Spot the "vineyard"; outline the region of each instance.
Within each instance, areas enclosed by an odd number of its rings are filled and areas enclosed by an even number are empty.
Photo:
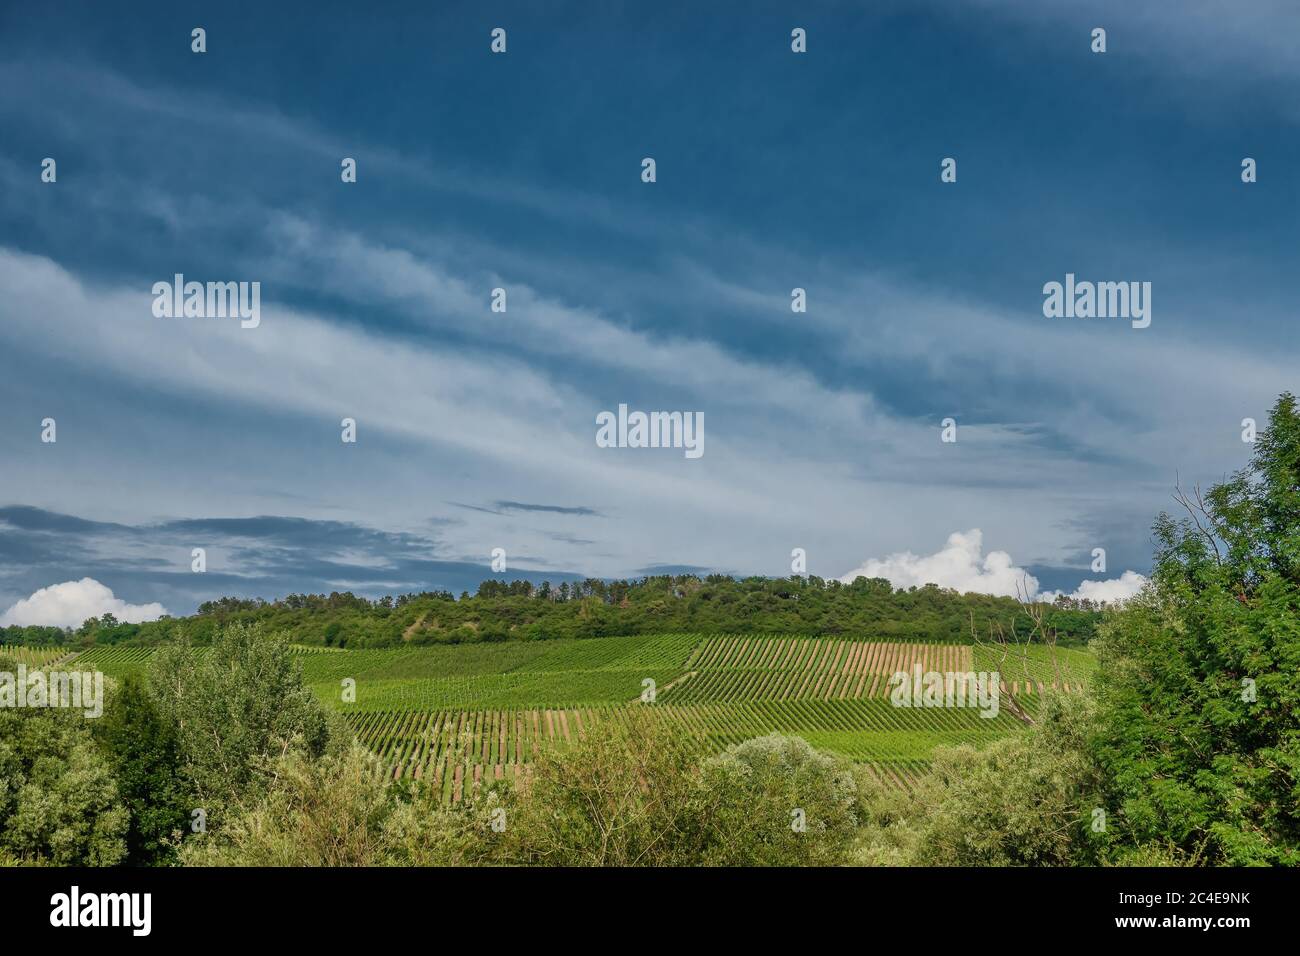
[[[924,671],[971,671],[970,645],[924,644],[816,639],[722,637],[703,640],[686,674],[665,696],[675,704],[710,701],[819,699],[824,700],[882,697],[887,694],[890,676],[920,663]]]
[[[1014,694],[1040,694],[1048,687],[1069,691],[1077,691],[1089,682],[1096,666],[1092,652],[1031,645],[1012,648],[1007,652],[997,647],[982,645],[975,648],[973,656],[976,670],[999,672],[1004,688]]]
[[[647,708],[681,732],[695,735],[715,750],[770,732],[801,736],[816,748],[866,765],[885,781],[906,786],[923,770],[936,746],[985,743],[1020,732],[1023,726],[1009,708],[986,714],[976,707],[896,707],[890,699],[891,677],[898,672],[1000,672],[1002,692],[1024,702],[1023,712],[1033,713],[1043,691],[1052,686],[1075,693],[1087,682],[1095,665],[1089,651],[818,638],[664,634],[650,636],[491,643],[357,650],[292,647],[305,681],[325,704],[343,713],[360,741],[384,760],[392,775],[430,782],[451,802],[486,780],[518,780],[543,748],[566,746],[600,720],[625,720],[633,708]],[[99,647],[79,655],[77,666],[98,668],[113,678],[145,669],[152,651],[146,647]]]
[[[102,646],[92,648],[76,656],[75,663],[79,670],[98,670],[112,678],[121,678],[130,673],[139,673],[146,668],[153,653],[153,648],[140,647]]]
[[[6,660],[29,667],[44,667],[68,656],[68,652],[65,648],[33,647],[18,645],[0,644],[0,660]]]
[[[660,635],[648,637],[518,642],[388,650],[368,650],[302,657],[304,679],[323,700],[348,711],[438,710],[458,708],[569,707],[584,705],[625,703],[640,696],[646,678],[664,686],[683,673],[683,665],[701,638],[693,635]],[[342,682],[347,677],[355,681],[355,702],[343,703]]]
[[[1002,648],[950,643],[918,643],[783,638],[714,637],[704,639],[688,663],[688,671],[664,697],[674,703],[762,699],[779,700],[810,698],[824,700],[888,697],[891,675],[920,667],[921,671],[944,673],[981,671],[1000,674],[1004,693],[1042,693],[1046,687],[1075,691],[1089,678],[1093,665],[1091,653],[1073,650],[1051,649],[1038,645]]]
[[[904,783],[923,767],[935,746],[987,742],[1017,732],[1019,724],[1005,714],[990,720],[970,709],[906,710],[878,700],[743,703],[735,706],[709,705],[679,706],[639,703],[631,706],[652,708],[657,717],[720,748],[772,732],[799,735],[819,749],[873,765],[885,778]],[[440,788],[448,799],[459,800],[466,784],[491,779],[517,779],[542,747],[561,746],[574,740],[597,721],[627,718],[629,705],[595,708],[370,712],[349,719],[358,739],[387,762],[394,776],[425,780]]]

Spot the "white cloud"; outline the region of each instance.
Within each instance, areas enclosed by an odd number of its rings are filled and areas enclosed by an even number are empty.
[[[39,589],[29,597],[18,601],[0,616],[0,626],[25,626],[38,625],[68,627],[79,627],[86,619],[110,613],[121,622],[132,623],[155,620],[169,612],[159,603],[133,605],[115,597],[111,589],[92,578],[86,577],[78,581],[69,581]]]
[[[883,559],[870,559],[838,580],[849,584],[858,576],[886,578],[895,588],[920,587],[930,583],[964,593],[969,592],[1052,601],[1062,592],[1050,591],[1039,593],[1039,581],[1024,568],[1017,566],[1006,551],[993,551],[983,554],[981,529],[952,533],[941,550],[931,555],[919,556],[909,551],[891,554]],[[1069,597],[1108,602],[1122,601],[1135,595],[1147,582],[1147,577],[1127,569],[1120,578],[1102,581],[1084,580]]]
[[[992,551],[982,557],[982,533],[980,529],[950,533],[944,548],[932,555],[919,556],[909,551],[889,555],[883,559],[869,559],[863,565],[840,578],[845,583],[852,582],[857,576],[886,578],[893,586],[904,588],[932,583],[961,592],[972,592],[1006,596],[1036,594],[1039,586],[1036,578],[1024,569],[1016,566],[1006,551]]]
[[[1088,580],[1082,581],[1077,589],[1067,596],[1073,598],[1109,603],[1127,600],[1137,594],[1148,581],[1144,575],[1127,569],[1120,578],[1100,581]],[[1060,592],[1046,592],[1040,597],[1048,601],[1054,600]]]

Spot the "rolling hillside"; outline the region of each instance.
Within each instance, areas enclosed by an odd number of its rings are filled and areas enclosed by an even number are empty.
[[[927,762],[935,746],[968,743],[978,746],[1023,729],[1010,707],[986,716],[973,706],[898,707],[890,699],[891,675],[920,667],[923,672],[1001,671],[1001,692],[1021,701],[1054,686],[1074,692],[1086,683],[1094,664],[1090,651],[1039,647],[1008,650],[952,643],[659,633],[639,636],[354,651],[295,646],[305,681],[325,704],[345,714],[359,740],[388,762],[394,775],[430,781],[454,802],[475,782],[520,777],[541,747],[566,746],[596,721],[625,719],[631,707],[649,707],[684,733],[699,735],[716,749],[771,732],[802,736],[817,748],[869,766],[885,779],[906,785]],[[97,667],[113,678],[145,669],[154,650],[140,647],[95,647],[76,657],[76,667]]]

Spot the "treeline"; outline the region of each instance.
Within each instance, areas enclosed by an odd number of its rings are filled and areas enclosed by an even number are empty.
[[[67,631],[56,628],[0,628],[0,644],[162,644],[183,636],[196,643],[209,643],[219,627],[232,623],[258,624],[269,632],[286,634],[291,642],[351,648],[613,636],[671,632],[808,634],[918,641],[969,641],[972,627],[984,638],[994,629],[1026,639],[1029,620],[1016,599],[947,590],[934,585],[895,590],[884,578],[859,578],[850,584],[815,577],[782,579],[681,575],[664,575],[632,581],[587,580],[553,586],[548,582],[486,580],[473,595],[437,591],[369,599],[347,592],[324,595],[293,594],[276,601],[224,597],[201,605],[196,615],[137,624],[120,623],[109,614]],[[1062,646],[1080,646],[1093,638],[1101,608],[1063,598],[1046,608],[1044,622]]]

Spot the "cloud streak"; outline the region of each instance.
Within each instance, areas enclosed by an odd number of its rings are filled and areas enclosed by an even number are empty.
[[[1115,55],[1089,60],[1070,5],[992,0],[954,27],[949,8],[845,10],[798,74],[771,39],[737,33],[721,62],[708,35],[571,51],[573,78],[597,71],[612,82],[582,92],[543,70],[526,96],[482,57],[364,60],[365,69],[405,88],[440,88],[453,75],[471,96],[404,123],[401,105],[374,111],[361,90],[296,88],[291,65],[247,63],[266,83],[240,83],[240,49],[225,47],[221,75],[169,76],[149,17],[115,49],[92,55],[114,24],[89,24],[83,66],[68,66],[35,29],[10,36],[19,58],[0,62],[0,221],[11,240],[0,252],[0,400],[6,500],[104,519],[74,536],[12,511],[0,547],[0,593],[7,599],[86,573],[123,594],[187,606],[197,586],[173,551],[195,538],[216,541],[208,589],[276,589],[345,584],[372,592],[426,580],[465,582],[498,546],[517,564],[617,577],[660,565],[786,575],[791,547],[806,548],[813,573],[832,574],[870,555],[910,555],[973,525],[1019,559],[989,566],[987,555],[934,572],[990,588],[1031,570],[1041,588],[1070,588],[1078,556],[1099,545],[1135,569],[1149,552],[1145,531],[1176,475],[1209,482],[1242,462],[1237,422],[1261,415],[1300,362],[1285,278],[1296,203],[1279,174],[1243,191],[1225,157],[1291,155],[1293,137],[1266,122],[1285,98],[1264,89],[1222,111],[1191,86],[1157,101],[1107,99],[1129,69],[1161,69],[1220,39],[1234,52],[1186,64],[1207,75],[1293,55],[1262,18],[1198,0],[1184,17],[1105,4]],[[1131,267],[1156,281],[1157,315],[1144,333],[1043,320],[1038,289],[1067,270],[1100,275]],[[594,447],[594,413],[626,400],[635,407],[699,409],[709,416],[709,453],[698,463]],[[149,316],[149,284],[172,274],[263,281],[263,326],[257,330]],[[649,124],[665,177],[653,190],[640,188],[629,147]],[[953,59],[936,75],[924,54],[970,27],[988,42],[951,44]],[[961,184],[939,188],[935,158],[961,149]],[[714,91],[714,111],[657,110],[703,87]],[[1079,119],[1041,136],[1041,105],[1074,107]],[[31,156],[60,155],[59,185],[37,183]],[[59,418],[59,445],[37,444],[33,426],[48,414]],[[478,136],[480,108],[495,110],[511,135]],[[860,68],[864,59],[910,92],[900,101]],[[338,183],[339,156],[360,158],[356,188]],[[359,420],[359,445],[337,441],[342,416]],[[958,444],[937,441],[941,418],[958,419]],[[508,288],[509,312],[489,312],[489,290]],[[789,289],[807,287],[809,312],[791,313]],[[876,123],[856,124],[846,103],[871,106]],[[1010,60],[998,33],[1033,44]],[[624,109],[631,88],[649,104],[646,114]],[[730,75],[739,62],[759,64],[739,86]],[[431,513],[430,501],[458,508],[455,521]],[[281,26],[247,10],[267,38]],[[1167,143],[1197,144],[1170,164]],[[658,61],[643,89],[639,56]],[[918,576],[916,555],[890,569]],[[1186,195],[1204,198],[1189,226]],[[570,43],[539,29],[534,43]]]

